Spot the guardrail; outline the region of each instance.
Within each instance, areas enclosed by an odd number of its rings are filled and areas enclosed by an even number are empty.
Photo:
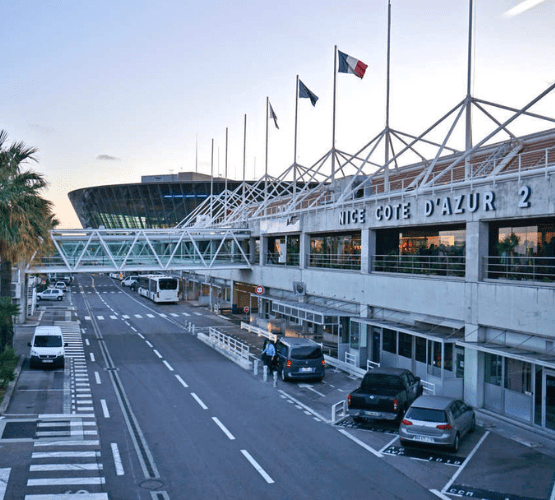
[[[333,424],[346,417],[347,417],[347,405],[345,400],[342,400],[332,406],[332,412],[331,419]]]
[[[378,368],[382,365],[379,363],[368,360],[367,361],[367,370],[370,370],[376,368]]]
[[[345,352],[345,362],[354,366],[358,366],[358,356],[359,355],[348,352]]]
[[[241,328],[253,333],[257,334],[259,336],[263,336],[273,341],[274,342],[276,342],[279,336],[261,328],[254,326],[249,323],[241,322]]]
[[[423,386],[424,392],[429,393],[427,394],[435,395],[435,384],[427,381],[421,380],[421,385]]]
[[[239,357],[249,361],[250,355],[250,349],[248,345],[243,343],[239,341],[233,337],[225,334],[219,331],[214,328],[210,327],[209,330],[209,338],[212,343]]]
[[[344,362],[330,356],[324,354],[324,358],[327,365],[335,366],[335,367],[352,375],[358,378],[362,378],[365,374],[366,370],[353,365],[349,363]]]

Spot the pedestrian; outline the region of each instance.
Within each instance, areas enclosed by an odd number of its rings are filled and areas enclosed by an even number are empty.
[[[276,353],[274,343],[270,341],[265,346],[262,352],[262,358],[264,365],[268,366],[268,369],[271,375],[273,372],[273,363]]]

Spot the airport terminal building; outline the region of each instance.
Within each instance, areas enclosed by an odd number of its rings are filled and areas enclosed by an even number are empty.
[[[555,128],[544,132],[476,145],[463,152],[451,152],[398,168],[382,167],[367,175],[360,166],[355,174],[341,177],[332,168],[318,187],[268,199],[267,203],[237,204],[235,221],[205,210],[206,221],[250,229],[251,270],[184,271],[187,298],[238,311],[248,308],[258,326],[289,335],[305,335],[322,342],[334,356],[365,369],[376,365],[409,368],[437,393],[464,398],[467,403],[542,429],[555,430]],[[198,215],[180,225],[198,224]],[[322,164],[315,169],[324,172],[330,165]]]

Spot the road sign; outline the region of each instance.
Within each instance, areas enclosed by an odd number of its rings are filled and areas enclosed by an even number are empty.
[[[244,306],[244,309],[243,309],[245,313],[248,313],[249,312],[249,308],[248,306]]]
[[[262,286],[256,286],[255,291],[256,294],[260,295],[264,293],[264,287]]]

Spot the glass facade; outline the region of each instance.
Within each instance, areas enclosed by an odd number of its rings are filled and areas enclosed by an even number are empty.
[[[109,229],[123,228],[136,229],[147,229],[170,228],[174,227],[207,198],[209,197],[212,189],[216,195],[225,189],[225,180],[214,181],[212,186],[210,181],[180,182],[155,182],[101,186],[79,189],[68,193],[69,198],[83,227],[96,229],[102,227]],[[240,185],[239,181],[227,181],[228,190],[234,190]]]
[[[361,262],[361,235],[359,231],[352,233],[329,234],[323,235],[314,235],[310,237],[309,267],[360,270]]]

